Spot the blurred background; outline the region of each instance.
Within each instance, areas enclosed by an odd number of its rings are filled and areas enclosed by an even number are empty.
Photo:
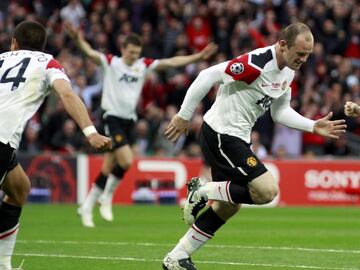
[[[12,30],[22,20],[37,20],[45,25],[48,33],[47,53],[51,53],[63,65],[74,89],[84,101],[93,120],[101,131],[99,120],[101,114],[100,103],[102,88],[102,75],[99,68],[80,53],[63,31],[63,23],[68,20],[81,29],[93,48],[103,52],[119,55],[121,40],[132,31],[142,35],[144,43],[143,56],[150,58],[164,58],[197,52],[213,41],[220,47],[218,53],[208,61],[189,65],[185,68],[175,69],[160,73],[149,72],[138,107],[139,118],[134,133],[136,143],[134,150],[139,160],[146,158],[177,158],[188,161],[194,159],[200,164],[195,174],[201,171],[206,175],[206,171],[201,164],[201,151],[197,140],[203,115],[210,107],[216,96],[217,87],[213,88],[198,107],[191,123],[191,130],[189,136],[181,138],[175,146],[166,140],[162,134],[168,122],[178,110],[190,84],[201,70],[211,65],[231,59],[256,48],[270,45],[275,43],[282,28],[290,23],[303,22],[311,27],[315,40],[314,51],[307,62],[296,75],[292,85],[292,107],[303,115],[314,120],[324,117],[329,110],[334,112],[334,119],[347,119],[348,133],[338,140],[330,140],[308,133],[304,133],[275,124],[268,113],[259,119],[252,134],[252,150],[262,159],[270,161],[283,179],[281,165],[296,160],[305,164],[318,163],[328,170],[334,160],[352,159],[352,162],[336,163],[339,168],[353,164],[347,171],[357,178],[351,178],[350,174],[335,174],[341,169],[334,169],[334,173],[323,177],[325,186],[334,180],[337,184],[330,187],[350,189],[351,196],[358,196],[356,190],[360,188],[360,179],[357,175],[357,159],[360,153],[360,118],[346,118],[343,112],[343,104],[349,100],[360,103],[360,3],[354,0],[291,0],[287,1],[275,0],[202,0],[87,0],[53,1],[37,0],[0,0],[0,53],[9,50]],[[50,95],[39,111],[28,123],[19,149],[20,157],[36,174],[36,182],[46,187],[56,185],[46,182],[46,174],[37,172],[42,161],[34,165],[34,157],[41,155],[56,165],[54,169],[48,170],[54,175],[58,175],[56,166],[69,159],[69,170],[73,172],[71,182],[92,180],[94,167],[89,159],[101,163],[101,157],[93,155],[80,130],[65,112],[62,104],[54,95]],[[79,158],[85,158],[90,164],[85,175],[78,172]],[[175,178],[171,176],[155,176],[149,173],[141,179]],[[305,185],[301,173],[289,177],[299,179]],[[152,187],[158,187],[157,181],[151,183]],[[66,175],[57,180],[62,183]],[[323,168],[316,172],[321,175]]]

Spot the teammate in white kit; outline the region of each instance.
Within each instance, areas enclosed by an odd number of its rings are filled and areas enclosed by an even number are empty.
[[[105,154],[103,165],[101,170],[84,202],[78,211],[81,216],[82,224],[86,227],[94,227],[93,216],[92,212],[95,205],[99,200],[100,204],[100,213],[103,218],[108,221],[113,221],[112,202],[113,194],[120,181],[133,162],[133,154],[130,145],[134,143],[134,139],[131,133],[135,122],[137,118],[136,112],[136,108],[143,86],[146,72],[150,70],[158,71],[176,67],[180,67],[198,61],[207,59],[217,51],[217,45],[210,44],[198,53],[186,56],[179,56],[166,59],[161,59],[157,60],[146,58],[139,58],[142,50],[142,42],[140,37],[134,33],[126,37],[121,47],[121,57],[101,53],[91,48],[89,44],[85,41],[81,34],[68,23],[66,30],[68,34],[75,42],[82,52],[94,62],[102,67],[104,75],[104,81],[101,106],[105,113],[103,119],[105,126],[105,131],[107,135],[112,137],[114,148]]]
[[[22,207],[26,201],[30,188],[30,181],[16,158],[16,152],[26,123],[32,117],[51,90],[55,90],[64,104],[66,110],[83,131],[92,147],[99,150],[111,148],[111,139],[98,134],[89,117],[85,106],[79,97],[72,91],[69,80],[60,64],[54,59],[52,55],[43,53],[46,40],[46,30],[40,23],[26,21],[17,25],[14,31],[11,46],[11,51],[0,54],[0,182],[0,186],[6,195],[4,199],[0,204],[0,270],[11,270],[11,259],[19,226],[19,219]]]
[[[189,121],[197,105],[215,83],[219,83],[220,87],[215,101],[210,110],[205,114],[200,136],[200,144],[205,158],[211,167],[213,182],[202,184],[199,178],[193,178],[188,184],[188,197],[184,209],[184,221],[191,227],[181,239],[174,249],[167,254],[163,262],[163,268],[169,270],[179,269],[196,270],[190,256],[214,236],[215,232],[231,217],[239,210],[241,203],[252,204],[265,204],[271,202],[278,193],[278,186],[273,176],[250,149],[250,133],[258,117],[270,108],[273,120],[286,126],[308,132],[332,138],[336,138],[345,131],[346,126],[343,120],[330,121],[332,113],[317,121],[304,118],[290,107],[291,91],[290,85],[297,69],[306,62],[313,49],[313,37],[309,28],[300,22],[289,26],[282,31],[278,42],[271,46],[255,50],[231,60],[211,67],[202,71],[190,87],[186,95],[180,110],[171,121],[165,133],[169,140],[175,141],[189,129]],[[204,208],[208,200],[213,200],[213,204],[198,216],[199,211]]]

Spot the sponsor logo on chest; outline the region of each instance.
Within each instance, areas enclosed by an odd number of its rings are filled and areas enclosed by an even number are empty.
[[[283,90],[283,91],[285,90],[287,86],[287,82],[285,81],[281,82],[277,82],[269,83],[261,83],[261,87],[269,87],[270,85],[271,90]]]
[[[123,81],[127,83],[133,83],[138,81],[139,79],[138,77],[130,75],[131,74],[124,74],[119,78],[119,82],[122,82]]]

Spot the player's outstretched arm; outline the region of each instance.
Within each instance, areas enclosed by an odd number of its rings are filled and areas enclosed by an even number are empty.
[[[178,56],[159,60],[159,62],[156,68],[156,70],[164,70],[168,68],[185,66],[185,65],[199,61],[208,59],[210,57],[217,51],[218,47],[215,43],[209,43],[203,50],[198,53],[192,54],[193,55],[182,56]]]
[[[316,121],[315,122],[314,126],[313,133],[316,134],[326,137],[335,138],[333,139],[338,139],[340,135],[346,132],[346,127],[345,121],[344,119],[331,121],[330,119],[334,113],[330,112],[325,116],[325,117]]]
[[[111,139],[107,137],[101,135],[97,132],[90,119],[86,108],[84,104],[79,97],[79,96],[74,93],[71,88],[70,83],[62,79],[58,79],[53,81],[53,87],[60,98],[64,104],[65,109],[71,117],[79,126],[82,130],[84,134],[87,138],[89,142],[92,147],[98,150],[109,149],[111,148]]]
[[[359,116],[360,114],[360,106],[357,104],[353,102],[348,101],[344,106],[344,112],[346,116],[355,117]]]
[[[97,51],[93,49],[90,45],[84,38],[78,29],[77,29],[69,22],[65,22],[64,24],[66,33],[75,43],[78,48],[88,57],[95,63],[98,65],[102,64],[101,63],[101,54]]]

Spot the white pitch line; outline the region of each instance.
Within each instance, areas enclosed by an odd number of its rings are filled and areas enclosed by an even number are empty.
[[[15,253],[14,256],[37,257],[41,257],[64,258],[80,259],[101,260],[107,260],[128,261],[151,262],[162,262],[162,259],[149,259],[129,257],[114,257],[94,256],[90,256],[58,254],[29,253]],[[352,268],[330,267],[313,266],[305,265],[296,265],[274,264],[248,263],[242,262],[232,262],[210,261],[197,261],[198,264],[213,264],[222,265],[253,266],[269,267],[284,268],[305,269],[328,270],[360,270],[359,268]]]
[[[360,250],[329,249],[313,248],[297,247],[275,246],[253,246],[231,245],[214,245],[211,244],[203,246],[206,248],[225,248],[248,249],[254,249],[277,250],[289,250],[309,252],[337,253],[360,254]],[[116,242],[96,241],[98,242],[92,241],[83,241],[85,242],[77,241],[59,241],[37,240],[18,240],[17,243],[22,243],[27,244],[25,243],[46,244],[57,244],[80,245],[105,245],[124,246],[128,245],[143,246],[157,246],[170,247],[175,244],[164,244],[145,242]]]

